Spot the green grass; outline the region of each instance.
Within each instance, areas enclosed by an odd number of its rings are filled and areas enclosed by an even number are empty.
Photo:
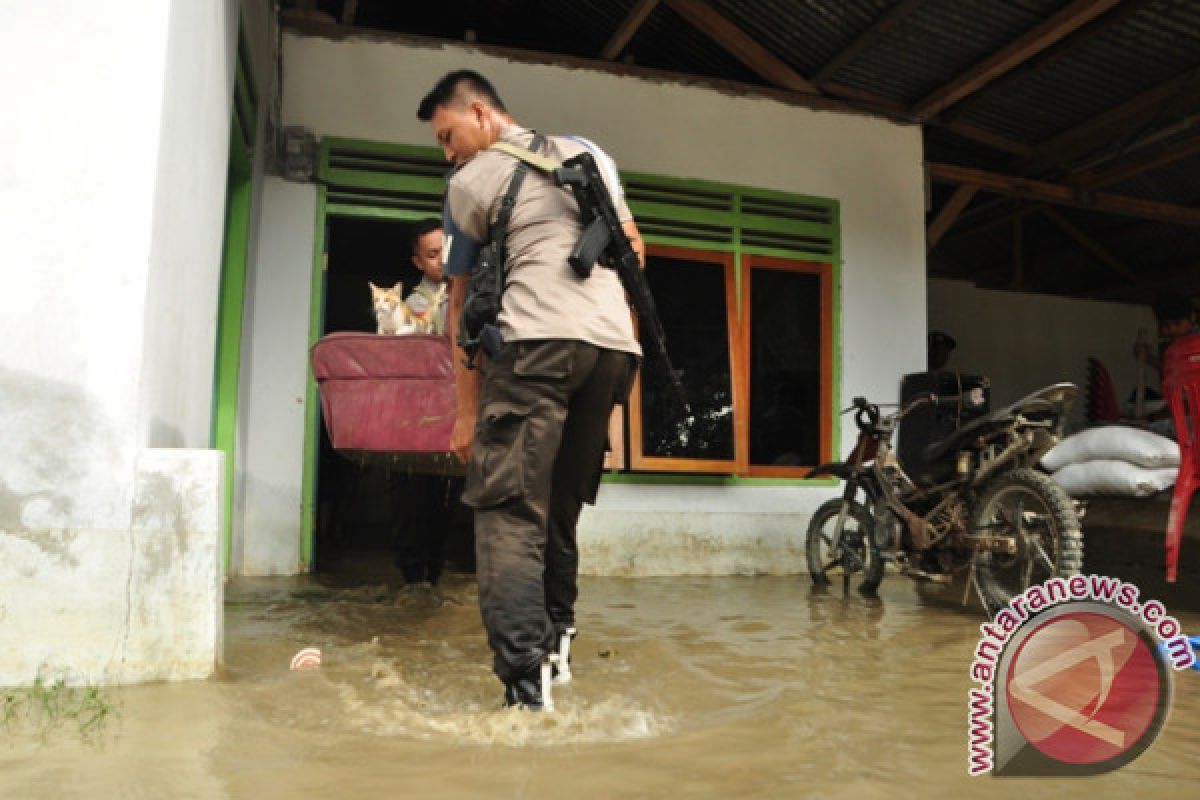
[[[67,730],[74,731],[85,741],[94,741],[101,735],[109,721],[118,713],[115,704],[101,688],[94,686],[70,686],[62,676],[48,683],[40,674],[30,687],[0,689],[0,726],[6,733],[18,735],[33,734],[43,739],[57,732]]]

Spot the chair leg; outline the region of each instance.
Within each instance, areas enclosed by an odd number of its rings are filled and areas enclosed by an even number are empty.
[[[1194,490],[1197,476],[1189,464],[1185,463],[1180,470],[1170,505],[1165,542],[1166,577],[1168,583],[1176,582],[1178,561],[1183,528]]]

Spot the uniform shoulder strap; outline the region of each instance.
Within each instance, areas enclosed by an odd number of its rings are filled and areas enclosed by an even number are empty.
[[[526,160],[520,159],[513,174],[506,192],[501,201],[501,206],[496,220],[490,231],[492,241],[503,241],[517,196],[527,171]],[[543,138],[540,134],[535,136],[532,142],[533,147],[539,147]],[[497,146],[506,143],[498,142],[491,147],[506,153],[507,149]],[[532,156],[541,158],[537,154],[523,148],[515,148]]]
[[[560,162],[541,155],[529,149],[503,141],[498,141],[491,145],[489,149],[500,151],[512,156],[544,173],[552,173],[563,166]],[[540,135],[534,138],[533,147],[538,147],[542,138]]]

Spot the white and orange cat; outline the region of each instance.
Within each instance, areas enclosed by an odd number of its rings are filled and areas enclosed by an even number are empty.
[[[382,288],[369,281],[372,294],[374,311],[377,322],[377,334],[392,335],[403,335],[433,332],[437,310],[446,292],[445,284],[440,287],[434,301],[429,304],[428,310],[422,313],[414,312],[404,300],[402,282],[397,282],[392,288]]]

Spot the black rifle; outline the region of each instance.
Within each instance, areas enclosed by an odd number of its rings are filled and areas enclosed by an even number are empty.
[[[639,260],[618,218],[610,195],[591,153],[583,152],[563,162],[562,166],[553,171],[556,184],[570,189],[580,209],[583,233],[568,258],[568,263],[581,278],[587,278],[597,262],[615,270],[643,329],[647,331],[666,368],[669,380],[687,415],[692,412],[677,371],[673,368],[667,350],[665,333],[649,286]]]

